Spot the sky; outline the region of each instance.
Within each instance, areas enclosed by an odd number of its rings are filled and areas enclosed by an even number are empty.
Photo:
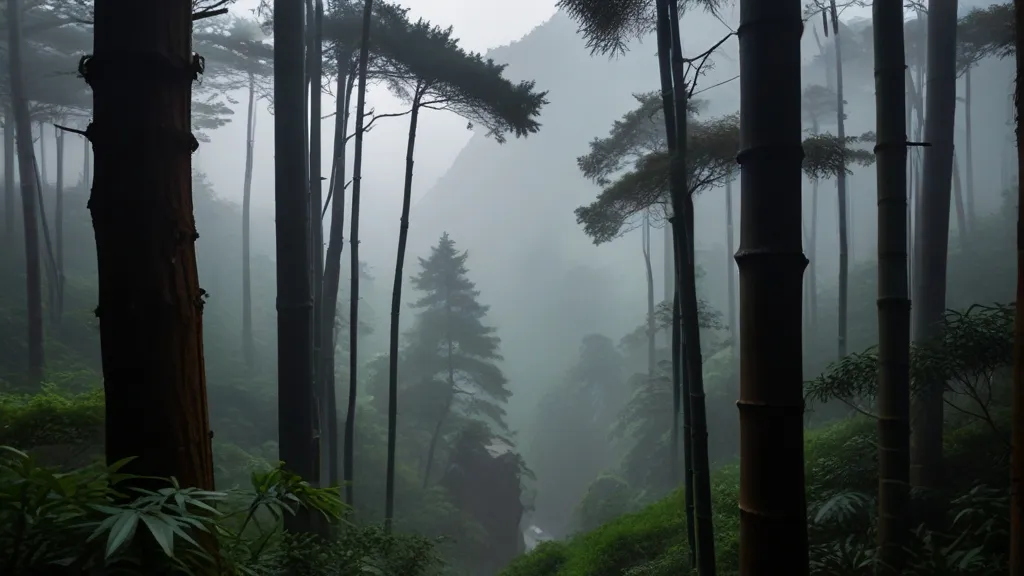
[[[556,0],[518,0],[514,2],[499,0],[401,0],[401,4],[410,9],[411,18],[423,18],[442,26],[452,26],[463,47],[480,53],[516,41],[554,15]],[[395,118],[378,122],[365,139],[364,189],[376,196],[363,201],[367,216],[400,204],[407,128],[407,118]],[[435,112],[421,115],[414,178],[413,197],[417,198],[429,190],[445,172],[472,135],[466,128],[466,121],[451,114]],[[244,170],[244,92],[233,95],[241,104],[242,115],[211,135],[211,142],[201,147],[193,163],[208,176],[219,196],[241,202],[241,176]],[[273,118],[262,103],[257,122],[253,200],[254,208],[270,210],[273,205]],[[371,87],[367,94],[367,107],[381,113],[403,111],[406,107],[382,88]],[[323,124],[324,174],[329,173],[333,120],[325,120]],[[259,0],[238,0],[231,10],[241,16],[250,16]],[[323,105],[325,111],[334,110],[333,98],[325,95]]]

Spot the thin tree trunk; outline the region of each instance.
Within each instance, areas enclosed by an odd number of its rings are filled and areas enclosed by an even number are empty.
[[[697,555],[697,568],[699,576],[714,576],[716,572],[715,544],[711,504],[710,463],[708,445],[707,421],[703,375],[703,367],[696,287],[695,230],[694,208],[692,195],[686,187],[687,115],[688,86],[685,80],[685,64],[682,54],[677,0],[668,0],[669,28],[672,40],[672,68],[677,148],[671,169],[680,185],[673,189],[672,198],[677,251],[676,262],[676,279],[679,290],[682,319],[682,341],[684,346],[685,380],[689,405],[684,413],[684,425],[690,424],[689,440],[691,451],[686,463],[692,467]]]
[[[389,353],[388,414],[385,516],[385,531],[390,533],[394,514],[394,501],[397,433],[398,375],[400,329],[400,315],[404,265],[408,235],[415,148],[419,111],[423,85],[417,85],[411,106],[410,123],[407,138],[407,149],[402,208],[394,277],[391,311]]]
[[[335,54],[338,62],[337,77],[337,94],[345,95],[336,99],[335,129],[333,149],[334,160],[328,195],[334,199],[331,205],[331,222],[325,260],[322,318],[323,337],[322,344],[321,371],[326,392],[327,434],[327,467],[328,485],[335,486],[340,481],[339,446],[340,439],[337,408],[336,361],[337,310],[340,281],[341,259],[344,245],[345,201],[346,145],[347,127],[349,116],[349,101],[354,75],[348,75],[348,55],[338,48]]]
[[[838,298],[838,359],[844,358],[847,353],[848,278],[849,272],[847,175],[844,168],[836,173],[839,213],[839,275]],[[837,114],[837,134],[841,149],[845,149],[845,125],[842,44],[839,33],[837,8],[835,0],[830,0],[830,14],[834,37],[836,76]]]
[[[353,496],[354,440],[357,395],[358,349],[358,325],[359,281],[360,272],[358,255],[360,194],[361,188],[363,145],[370,27],[372,18],[373,0],[365,0],[360,45],[358,72],[359,85],[357,93],[354,159],[352,187],[351,242],[350,345],[349,360],[350,364],[348,405],[346,414],[344,456],[344,480],[346,484],[346,503],[352,507],[354,502]]]
[[[42,275],[41,270],[38,221],[38,208],[34,172],[34,154],[27,98],[24,89],[24,78],[22,69],[21,0],[7,0],[8,37],[8,63],[11,97],[11,106],[16,136],[17,154],[22,202],[22,210],[26,264],[27,318],[27,336],[28,382],[31,386],[41,384],[44,374],[44,340],[42,300]]]
[[[819,190],[820,181],[816,179],[812,182],[811,229],[811,234],[809,264],[808,268],[806,272],[809,276],[811,321],[810,323],[812,335],[817,336],[817,325],[818,313],[817,298],[818,294],[817,287],[816,265],[815,264],[817,256],[817,234],[819,210],[818,208]]]
[[[923,193],[918,204],[919,210],[915,234],[913,336],[915,343],[924,343],[937,336],[941,327],[945,306],[952,171],[956,86],[955,66],[957,6],[954,0],[934,0],[929,4],[927,56],[927,91],[925,95],[925,111],[924,138],[931,145],[924,150],[923,169]],[[912,439],[912,478],[916,486],[929,490],[940,488],[942,480],[943,395],[945,384],[942,380],[922,382],[921,391],[915,396],[914,415],[915,430]],[[932,525],[941,518],[940,503],[936,500],[925,513],[925,521]]]
[[[5,195],[4,199],[5,229],[8,240],[13,240],[15,232],[15,169],[15,134],[16,130],[14,118],[12,111],[12,107],[9,103],[4,109],[4,179]]]
[[[957,220],[957,228],[960,246],[962,250],[966,250],[969,245],[967,218],[965,212],[963,196],[963,189],[959,167],[958,158],[954,152],[952,167],[952,188],[954,204],[954,208]]]
[[[39,148],[40,178],[42,182],[42,190],[44,193],[48,185],[48,175],[45,145],[45,125],[43,121],[38,121],[37,124],[39,132]]]
[[[55,135],[56,141],[56,159],[55,216],[55,253],[57,273],[57,293],[55,301],[55,308],[51,312],[55,328],[60,328],[64,307],[65,280],[63,224],[64,216],[64,153],[65,133],[58,129]]]
[[[645,265],[647,288],[647,333],[648,339],[647,346],[648,350],[647,369],[649,381],[653,381],[656,377],[657,364],[656,355],[656,330],[653,268],[651,258],[651,234],[650,215],[646,212],[643,218],[642,241],[642,251]]]
[[[726,227],[727,239],[726,243],[727,253],[727,287],[729,303],[728,312],[728,326],[734,356],[736,355],[739,342],[739,335],[737,321],[736,283],[735,264],[733,258],[735,253],[734,238],[733,209],[733,193],[732,178],[726,181]]]
[[[327,406],[322,357],[323,325],[323,284],[324,270],[323,223],[321,215],[323,208],[322,169],[322,103],[323,83],[322,54],[323,32],[323,0],[314,0],[311,17],[314,25],[310,31],[311,45],[309,49],[310,79],[309,182],[311,201],[311,235],[313,275],[313,334],[314,390],[317,400],[316,428],[318,436],[317,455],[317,481],[321,479],[323,466],[324,434]]]
[[[254,154],[254,136],[256,116],[255,107],[255,77],[250,72],[246,130],[246,153],[243,185],[242,222],[242,334],[243,354],[246,366],[250,371],[254,369],[256,360],[255,347],[252,322],[251,269],[251,187],[253,174]]]
[[[684,473],[684,494],[686,510],[687,544],[691,551],[690,558],[691,568],[696,568],[699,556],[696,514],[693,457],[693,438],[692,434],[690,388],[688,371],[688,360],[686,356],[681,297],[678,291],[673,299],[673,330],[677,332],[676,345],[672,351],[680,355],[680,383],[675,389],[674,400],[673,425],[676,430],[679,426],[678,418],[682,414],[682,453]]]
[[[314,435],[314,381],[312,351],[313,310],[312,305],[310,227],[311,206],[308,191],[305,126],[305,65],[304,8],[302,3],[282,0],[274,0],[274,53],[275,151],[275,194],[277,241],[278,339],[278,389],[280,456],[289,470],[305,479],[314,479],[315,471],[316,445]],[[300,514],[285,516],[285,528],[291,532],[311,532],[313,528],[310,513],[300,508]]]
[[[46,253],[46,283],[49,309],[52,317],[56,304],[56,297],[58,290],[58,269],[53,245],[46,215],[45,202],[43,191],[44,187],[39,167],[34,155],[32,159],[34,186],[38,208],[39,220]]]
[[[909,539],[910,346],[910,309],[907,254],[907,142],[904,74],[903,9],[899,3],[876,2],[873,6],[874,49],[876,97],[876,130],[878,294],[878,454],[879,470],[877,543],[879,552],[876,574],[902,574],[906,564]]]
[[[803,387],[800,314],[802,274],[808,262],[801,251],[801,193],[800,38],[803,27],[801,2],[796,0],[768,3],[755,0],[740,0],[741,146],[738,158],[741,168],[741,242],[736,258],[739,271],[741,348],[739,413],[740,417],[740,573],[746,576],[808,576],[809,570],[803,443]]]
[[[445,407],[443,412],[439,418],[432,433],[427,452],[423,478],[421,487],[425,489],[428,487],[436,451],[437,443],[439,439],[443,424],[451,410],[452,401],[449,399]]]
[[[190,136],[191,85],[197,70],[191,47],[191,1],[175,0],[140,4],[127,13],[120,1],[98,0],[95,5],[94,54],[85,65],[85,80],[93,90],[95,183],[89,202],[98,254],[99,303],[96,313],[99,320],[106,412],[106,454],[109,464],[133,456],[123,471],[153,477],[175,477],[182,486],[213,489],[212,433],[209,426],[202,332],[203,292],[199,285],[195,245],[196,233],[192,197],[191,159],[196,143]],[[127,61],[136,62],[139,70],[157,67],[165,72],[127,76],[106,72]]]
[[[975,190],[973,152],[972,96],[971,67],[968,67],[965,73],[965,139],[966,185],[965,190],[966,194],[967,226],[972,229],[976,225],[975,212]]]
[[[91,189],[92,181],[91,175],[92,163],[91,155],[92,149],[92,143],[87,139],[83,139],[83,188],[87,191]]]
[[[1024,576],[1024,309],[1020,304],[1024,299],[1024,208],[1018,184],[1017,263],[1017,275],[1014,350],[1012,405],[1010,504],[1010,547],[1009,576]],[[1022,138],[1020,119],[1024,115],[1019,97],[1019,85],[1015,85],[1013,106],[1018,170],[1024,174],[1024,150],[1020,145]],[[1017,43],[1024,35],[1022,0],[1014,0],[1015,28]],[[1024,77],[1024,60],[1018,44],[1015,54],[1015,77],[1017,81]]]

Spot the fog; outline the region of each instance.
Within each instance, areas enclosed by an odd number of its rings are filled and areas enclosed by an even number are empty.
[[[550,422],[551,399],[601,345],[586,337],[604,335],[622,355],[614,386],[627,398],[632,374],[645,370],[619,342],[646,322],[648,291],[639,216],[620,237],[598,246],[585,234],[573,210],[594,201],[602,188],[584,177],[576,163],[592,139],[606,136],[613,122],[638,105],[633,95],[660,88],[653,37],[630,44],[627,53],[613,56],[591,55],[574,22],[549,0],[518,2],[405,0],[411,16],[454,28],[462,46],[507,65],[506,78],[534,81],[550,102],[541,110],[539,133],[500,144],[453,113],[425,110],[419,122],[405,278],[415,275],[445,232],[467,254],[466,268],[488,310],[485,321],[501,340],[499,365],[508,381],[507,419],[513,440],[537,478],[529,481],[525,499],[533,508],[523,523],[558,539],[592,526],[581,503],[601,475],[628,477],[618,466],[628,450],[620,442],[597,440],[607,449],[574,453],[571,425]],[[401,208],[408,119],[382,118],[365,137],[360,253],[372,278],[363,287],[364,320],[371,329],[358,352],[364,365],[387,353],[389,313]],[[1013,59],[986,58],[972,69],[974,209],[979,220],[1006,208],[1004,193],[1016,180],[1011,111]],[[275,294],[274,117],[261,99],[256,120],[252,204],[254,283],[255,328],[265,355],[259,390],[270,390]],[[208,354],[239,354],[233,347],[239,328],[240,228],[229,228],[235,210],[219,207],[216,217],[198,215],[200,282],[211,293],[206,322]],[[839,273],[838,203],[834,178],[819,182],[817,257],[807,272],[816,276],[823,317],[818,333],[805,334],[807,378],[834,359],[836,286]],[[723,187],[705,191],[696,199],[695,236],[699,297],[724,317],[730,306],[727,279],[734,264],[726,242],[726,203]],[[842,14],[847,135],[858,135],[875,130],[874,88],[869,8],[847,8]],[[212,132],[193,158],[193,172],[204,175],[216,200],[241,205],[245,164],[245,91],[237,91],[232,121]],[[854,166],[848,179],[851,270],[857,279],[873,277],[868,269],[876,260],[876,173],[874,166]],[[710,57],[713,63],[699,79],[694,96],[707,103],[695,119],[706,120],[739,111],[739,60],[736,39],[731,37]],[[686,53],[701,53],[738,27],[738,8],[729,6],[718,16],[695,10],[683,16],[681,28]],[[817,42],[828,48],[834,37],[819,36],[821,25],[816,16],[808,21],[803,37],[803,85],[833,85]],[[711,409],[712,462],[715,467],[734,460],[736,446],[735,419],[731,400]],[[705,374],[722,372],[721,378],[707,377],[710,397],[735,382],[736,364],[709,364],[720,350],[730,350],[727,330],[707,330]],[[232,383],[232,394],[210,392],[213,415],[249,409],[235,402],[246,378],[208,360],[210,378]],[[670,300],[664,222],[654,222],[652,248],[655,301]],[[380,83],[368,89],[367,108],[379,113],[399,112],[408,107]],[[331,167],[334,117],[322,119],[322,165],[327,176]],[[403,333],[414,326],[415,311],[409,306],[423,295],[406,283],[401,319]],[[966,143],[963,102],[957,102],[956,152],[963,175]],[[83,159],[81,143],[74,139],[65,154],[69,180],[76,181]],[[851,287],[850,310],[873,308],[875,292]],[[851,337],[851,352],[873,344],[874,317],[857,334]],[[615,420],[605,404],[581,408],[593,419]],[[1009,287],[999,284],[982,294],[992,300],[1013,298]],[[231,9],[238,16],[251,16],[256,0],[239,0]],[[740,204],[736,182],[733,251],[739,246]],[[812,181],[804,181],[804,221],[809,227]],[[74,205],[77,222],[68,227],[87,229],[85,205]],[[953,216],[950,250],[958,248],[962,235]],[[651,502],[666,493],[650,487],[642,502]],[[979,0],[960,4],[961,13],[988,4]],[[47,137],[44,155],[54,158],[57,144]],[[835,132],[835,117],[822,121],[822,131]],[[326,94],[322,110],[334,111],[334,95]],[[350,247],[342,254],[344,285]],[[81,268],[94,266],[88,254]],[[418,470],[422,462],[402,463]]]

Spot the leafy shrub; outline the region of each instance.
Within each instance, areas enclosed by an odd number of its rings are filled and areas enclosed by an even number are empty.
[[[387,535],[375,528],[360,528],[344,523],[345,508],[336,489],[318,489],[279,467],[252,473],[250,489],[215,492],[181,487],[172,479],[159,489],[141,488],[142,479],[117,472],[126,461],[108,467],[94,466],[63,473],[40,465],[29,455],[9,447],[0,447],[0,573],[33,575],[90,574],[200,574],[266,576],[293,574],[335,576],[375,575],[424,576],[439,566],[432,542],[422,539]],[[284,535],[282,518],[302,511],[320,516],[337,530],[331,538]]]

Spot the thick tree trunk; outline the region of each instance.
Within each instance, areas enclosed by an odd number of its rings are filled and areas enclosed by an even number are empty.
[[[1018,185],[1017,262],[1018,271],[1017,277],[1012,402],[1010,505],[1010,551],[1009,576],[1024,576],[1024,309],[1021,305],[1024,300],[1024,203]],[[1022,111],[1018,83],[1014,95],[1014,116],[1017,147],[1017,166],[1020,173],[1024,173],[1024,150],[1020,145],[1022,138],[1020,119],[1024,115]],[[1017,42],[1024,36],[1022,0],[1014,0],[1015,28]],[[1015,54],[1017,82],[1024,77],[1024,58],[1018,45]]]
[[[327,457],[326,461],[328,484],[332,486],[337,485],[341,478],[339,442],[340,438],[337,405],[336,363],[337,308],[340,282],[341,258],[344,245],[345,202],[346,142],[349,113],[349,100],[354,76],[347,76],[349,55],[339,50],[336,54],[338,64],[337,75],[337,94],[345,95],[336,99],[335,128],[333,151],[334,159],[328,194],[332,199],[331,210],[331,221],[326,253],[323,286],[321,361],[320,371],[323,376],[323,385],[326,390],[327,438]]]
[[[915,232],[913,335],[914,343],[925,343],[938,335],[945,308],[947,257],[950,213],[956,86],[955,58],[956,46],[957,3],[952,0],[935,0],[929,3],[927,57],[927,91],[925,95],[925,111],[924,138],[931,145],[924,150],[923,171],[923,193],[918,202],[917,228]],[[923,382],[914,402],[914,433],[912,437],[912,479],[915,485],[927,489],[936,489],[942,485],[943,394],[945,383],[940,380]],[[937,501],[924,519],[937,521],[941,515]]]
[[[876,2],[873,7],[876,112],[878,300],[879,367],[878,400],[878,460],[879,464],[878,515],[878,574],[902,574],[906,563],[910,532],[909,513],[910,371],[910,309],[907,254],[907,144],[904,71],[903,10],[899,3]]]
[[[358,68],[358,77],[359,85],[357,93],[354,160],[353,165],[351,230],[351,243],[350,337],[349,361],[350,365],[348,399],[345,428],[344,463],[344,470],[346,486],[346,501],[349,506],[354,504],[353,483],[355,419],[356,415],[358,363],[358,325],[359,283],[360,274],[358,252],[359,234],[359,218],[362,166],[363,145],[370,29],[372,17],[373,0],[365,0],[363,16]]]
[[[63,131],[58,130],[56,134],[56,163],[55,210],[54,218],[55,222],[55,254],[57,289],[56,296],[54,300],[54,308],[51,312],[51,317],[55,328],[60,328],[64,307],[64,294],[65,280],[63,222],[64,216],[64,153],[65,135]]]
[[[802,275],[807,262],[801,250],[801,129],[800,38],[803,27],[801,2],[797,0],[769,3],[754,0],[741,0],[739,36],[742,138],[738,160],[741,166],[741,242],[736,259],[739,270],[741,351],[740,374],[740,573],[746,576],[806,576],[809,572],[803,443],[803,389],[800,316]]]
[[[26,266],[27,318],[27,334],[28,384],[33,385],[41,384],[44,374],[44,339],[42,295],[42,277],[39,238],[39,208],[35,181],[34,154],[27,98],[24,92],[22,62],[21,13],[22,9],[20,0],[7,0],[8,37],[8,64],[14,132],[16,137],[17,153],[21,193]]]
[[[95,182],[89,202],[97,244],[99,291],[99,320],[106,409],[106,454],[109,464],[133,456],[125,472],[158,477],[174,476],[182,486],[212,489],[214,481],[211,434],[208,418],[202,332],[202,313],[205,294],[199,285],[195,248],[196,234],[192,200],[191,155],[195,148],[190,132],[191,85],[200,70],[191,50],[191,1],[175,0],[141,4],[126,13],[121,2],[98,0],[95,5],[94,54],[85,64],[85,78],[94,93],[91,138],[95,152]],[[134,62],[139,74],[123,75],[116,70],[126,62]]]
[[[282,0],[274,0],[274,49],[275,159],[276,250],[277,259],[279,455],[289,470],[305,479],[312,479],[315,474],[314,404],[312,344],[313,317],[310,266],[310,205],[305,154],[304,53],[304,9],[301,3]],[[311,516],[306,510],[286,517],[286,529],[292,532],[308,532],[312,530]]]
[[[839,214],[839,270],[838,293],[838,358],[841,359],[847,355],[847,332],[849,269],[847,176],[844,169],[836,173]],[[838,26],[838,14],[835,0],[830,0],[830,14],[834,36],[837,106],[837,134],[841,147],[845,149],[845,125],[842,44]]]
[[[243,185],[242,218],[242,337],[243,356],[248,370],[255,369],[256,357],[252,321],[251,270],[251,188],[253,175],[255,124],[256,119],[255,104],[255,78],[253,74],[249,74],[249,89],[247,111],[246,134],[246,152]]]
[[[398,387],[398,370],[400,331],[400,319],[403,273],[408,235],[416,136],[422,91],[422,86],[418,85],[411,106],[410,123],[407,138],[407,148],[402,207],[392,295],[389,350],[388,419],[385,511],[385,530],[390,533],[393,521],[396,459]]]

